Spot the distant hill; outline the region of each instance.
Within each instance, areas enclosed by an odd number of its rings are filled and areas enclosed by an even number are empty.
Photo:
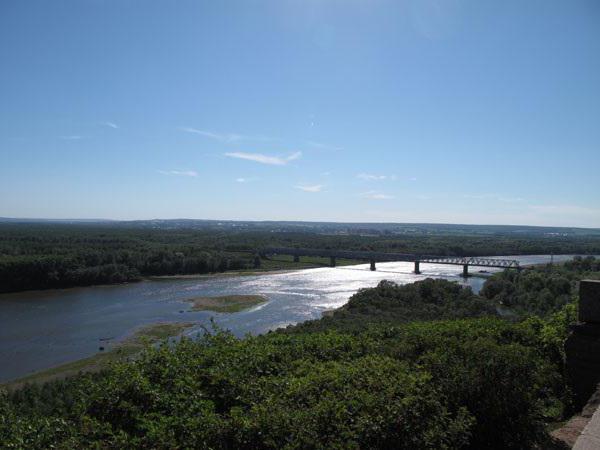
[[[476,235],[549,236],[600,236],[600,228],[554,227],[518,225],[478,225],[456,224],[408,223],[356,223],[334,222],[270,221],[244,221],[222,220],[182,219],[159,219],[124,221],[104,219],[80,219],[0,218],[0,223],[9,223],[16,224],[20,223],[79,224],[105,225],[117,227],[163,229],[226,229],[289,232],[307,232],[327,234],[398,235]]]

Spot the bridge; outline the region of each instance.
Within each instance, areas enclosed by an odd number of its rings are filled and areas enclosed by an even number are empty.
[[[319,257],[330,258],[330,267],[336,267],[336,258],[370,261],[370,271],[376,271],[376,262],[396,262],[398,261],[414,263],[414,273],[421,274],[420,267],[421,263],[456,265],[463,267],[463,277],[469,277],[469,266],[510,269],[521,270],[518,260],[477,257],[449,257],[400,253],[395,253],[368,251],[357,251],[322,249],[294,248],[275,247],[260,249],[257,253],[255,260],[255,266],[260,267],[260,258],[269,255],[289,255],[294,257],[294,262],[299,262],[301,256]]]

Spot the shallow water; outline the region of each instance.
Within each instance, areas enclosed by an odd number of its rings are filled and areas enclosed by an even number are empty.
[[[129,284],[7,294],[0,295],[0,382],[20,377],[36,371],[95,354],[101,345],[107,347],[133,331],[138,326],[164,321],[189,321],[208,326],[212,316],[218,325],[240,336],[249,333],[256,334],[303,321],[321,317],[324,310],[340,307],[360,288],[371,287],[385,279],[404,284],[431,277],[448,279],[470,286],[478,293],[485,280],[479,277],[462,279],[462,266],[421,264],[422,274],[415,276],[413,263],[405,262],[377,263],[377,271],[371,272],[368,264],[331,268],[318,268],[286,273],[279,273],[251,276],[206,277],[194,279],[162,279]],[[230,314],[220,314],[206,311],[191,312],[186,299],[198,296],[232,295],[233,294],[262,294],[268,297],[268,302],[246,311]],[[506,256],[511,259],[518,259],[522,265],[549,262],[551,256],[545,255],[528,256]],[[571,259],[570,255],[554,255],[555,262]],[[475,274],[482,268],[470,267],[471,273]],[[198,332],[197,326],[186,333],[193,334]],[[500,269],[486,269],[491,273]]]

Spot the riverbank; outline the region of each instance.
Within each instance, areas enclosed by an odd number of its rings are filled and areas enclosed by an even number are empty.
[[[139,353],[146,347],[169,338],[177,336],[195,324],[187,322],[185,323],[158,323],[140,327],[122,341],[114,343],[106,343],[103,339],[99,341],[100,352],[90,357],[81,359],[44,370],[1,384],[0,387],[11,389],[17,389],[29,383],[39,384],[72,376],[82,372],[96,372],[106,368],[112,363],[129,359]],[[110,344],[113,348],[103,349]]]
[[[308,269],[330,267],[329,258],[315,257],[304,257],[298,262],[293,262],[293,257],[284,255],[262,260],[262,268],[254,268],[231,270],[219,272],[188,274],[158,275],[149,275],[121,282],[66,286],[43,289],[17,290],[0,292],[0,301],[2,295],[9,294],[43,292],[48,292],[72,289],[114,286],[133,284],[145,281],[178,280],[213,279],[236,277],[246,277],[276,274],[284,274],[296,272]],[[338,267],[366,264],[365,261],[339,258],[335,261]],[[562,264],[576,255],[555,255],[554,264]],[[468,277],[487,278],[494,272],[489,271],[471,272]],[[550,261],[538,262],[527,261],[521,264],[522,268],[547,265]],[[550,255],[506,255],[505,258],[536,258]]]
[[[248,276],[254,276],[282,274],[291,273],[307,269],[329,267],[329,259],[316,257],[307,258],[303,261],[298,262],[294,262],[292,257],[278,257],[278,259],[271,259],[263,261],[263,268],[256,268],[218,272],[190,274],[157,275],[141,276],[138,278],[120,282],[83,285],[78,285],[41,289],[19,290],[0,292],[0,296],[7,294],[42,292],[48,292],[72,289],[126,285],[139,283],[145,281],[178,280],[209,279]],[[364,264],[364,261],[345,259],[338,259],[336,262],[337,266],[344,266]]]
[[[259,271],[260,270],[229,271],[216,273],[202,274],[191,274],[169,275],[164,275],[144,277],[139,281],[149,280],[149,281],[172,280],[185,280],[223,278],[227,277],[250,276],[285,274],[307,269],[308,268],[300,268],[295,270],[289,269],[278,269]]]

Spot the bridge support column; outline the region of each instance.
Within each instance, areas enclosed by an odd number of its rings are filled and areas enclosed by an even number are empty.
[[[330,259],[330,267],[336,267],[336,258],[335,256],[331,256]]]
[[[371,271],[375,271],[376,269],[375,260],[371,260],[370,263],[370,269]]]
[[[254,255],[254,259],[253,262],[254,268],[260,268],[261,266],[261,258],[259,254],[255,254],[257,255]]]
[[[300,258],[299,255],[294,255],[293,261],[296,263],[300,262]]]
[[[469,268],[468,264],[464,264],[463,267],[463,277],[469,277],[468,266]]]
[[[420,274],[420,260],[419,262],[418,260],[414,262],[414,273],[416,274]]]

